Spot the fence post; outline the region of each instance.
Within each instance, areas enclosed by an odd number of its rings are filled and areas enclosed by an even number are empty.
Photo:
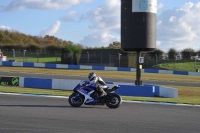
[[[156,70],[157,68],[157,54],[155,54],[156,56]]]
[[[111,65],[111,53],[109,53],[110,57],[109,60],[110,58],[109,63],[110,61],[110,67]]]
[[[13,58],[15,61],[15,50],[13,49],[12,48],[13,52]]]
[[[25,54],[26,50],[24,50],[23,59],[23,63],[25,60]]]
[[[101,66],[102,64],[102,51],[101,53]]]
[[[38,54],[37,52],[37,63],[39,63],[39,50],[37,50]]]
[[[120,66],[120,56],[123,54],[118,53],[119,57],[119,68]]]
[[[88,56],[87,58],[87,62],[89,65],[89,52],[87,51]]]

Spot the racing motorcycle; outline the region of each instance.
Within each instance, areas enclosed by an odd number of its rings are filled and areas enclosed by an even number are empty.
[[[99,92],[95,91],[95,84],[91,84],[89,85],[85,84],[82,82],[83,83],[79,83],[73,90],[73,92],[69,97],[68,101],[71,106],[75,107],[79,107],[83,104],[88,105],[105,105],[110,108],[117,108],[121,105],[122,101],[121,97],[117,94],[113,92],[119,88],[119,86],[117,85],[115,85],[108,87],[103,88],[107,95],[100,97],[100,96]]]

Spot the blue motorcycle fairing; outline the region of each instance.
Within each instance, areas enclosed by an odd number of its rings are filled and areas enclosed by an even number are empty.
[[[86,86],[81,86],[79,83],[74,89],[74,91],[76,91],[82,94],[82,96],[83,94],[85,98],[84,103],[87,104],[94,104],[95,102],[95,100],[94,99],[90,97],[90,94],[94,92],[94,88],[95,84],[93,84]]]
[[[73,89],[76,90],[82,90],[82,89],[87,91],[88,92],[93,91],[95,87],[95,84],[91,84],[87,86],[82,86],[79,84]]]

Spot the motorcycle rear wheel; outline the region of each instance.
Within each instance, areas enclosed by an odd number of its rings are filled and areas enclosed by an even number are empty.
[[[109,93],[111,94],[108,94],[106,102],[107,107],[112,108],[117,108],[122,104],[122,100],[120,96],[118,94],[114,93]]]
[[[73,107],[79,107],[83,104],[84,100],[83,96],[79,94],[75,93],[74,93],[70,95],[68,100],[69,104]],[[78,96],[77,97],[77,95],[78,95]]]

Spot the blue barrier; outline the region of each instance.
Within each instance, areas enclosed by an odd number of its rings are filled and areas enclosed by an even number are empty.
[[[56,64],[53,64],[45,63],[45,67],[48,68],[56,68]]]
[[[177,98],[178,96],[178,89],[164,87],[162,86],[146,85],[140,86],[130,85],[126,85],[122,83],[123,84],[117,84],[120,86],[118,90],[114,91],[118,94],[122,96],[130,96],[147,97],[151,97],[158,96],[172,98]],[[73,90],[74,87],[79,83],[80,83],[80,80],[76,80],[60,79],[51,79],[33,78],[28,78],[20,77],[19,80],[19,85],[20,87],[33,88],[50,89],[69,90]],[[111,87],[112,85],[116,83],[110,82],[106,82],[107,85]]]
[[[105,70],[105,67],[103,66],[92,66],[92,70]]]
[[[34,63],[30,62],[23,62],[23,67],[34,67]]]
[[[80,65],[68,65],[68,68],[71,69],[80,69]]]
[[[144,72],[147,73],[159,73],[159,70],[151,69],[144,69]]]
[[[154,96],[159,96],[160,94],[160,86],[152,85],[148,84],[144,84],[144,86],[146,86],[153,87],[154,91],[153,89],[154,93]]]
[[[77,65],[66,65],[66,67],[64,67],[65,65],[66,64],[62,64],[63,69],[64,68],[72,69],[76,69],[87,68],[89,70],[105,70],[122,71],[134,71],[134,72],[136,71],[130,68],[116,67],[95,66],[85,66],[81,65],[83,66]],[[160,74],[158,73],[165,74],[172,74],[185,75],[200,76],[200,73],[196,72],[179,71],[171,71],[165,70],[161,71],[163,70],[147,69],[143,69],[140,71],[147,73],[155,73]],[[46,64],[38,63],[40,64],[39,67],[52,68],[58,68],[59,64],[52,64],[44,63]],[[23,62],[23,67],[36,67],[36,66],[38,67],[39,66],[35,64],[37,63],[26,62]],[[3,66],[18,66],[13,63],[14,62],[9,61],[5,61],[4,63],[4,61],[0,63]]]
[[[31,88],[36,88],[51,89],[52,87],[52,79],[46,79],[32,78],[24,78],[24,87]]]
[[[131,71],[131,68],[127,68],[119,67],[118,66],[117,71]]]
[[[120,88],[118,90],[114,91],[120,95],[125,96],[131,96],[146,97],[154,97],[153,87],[151,86],[141,86],[125,85],[120,85]]]
[[[158,86],[154,86],[155,88],[154,96],[159,96],[160,94],[160,87]]]
[[[188,75],[188,72],[186,71],[175,71],[177,70],[173,71],[173,74],[182,75]]]
[[[160,96],[167,97],[176,98],[178,97],[178,93],[177,89],[169,88],[160,86],[150,85],[139,86],[127,85],[120,85],[121,87],[115,92],[123,96],[138,96],[149,97]],[[21,87],[36,88],[53,89],[52,87],[54,84],[54,87],[58,88],[58,85],[54,83],[53,85],[53,80],[58,80],[58,79],[49,79],[29,78],[19,78],[24,81],[20,81],[21,85]],[[22,66],[22,65],[19,64],[23,64],[23,66],[24,67],[37,67],[54,68],[58,68],[56,67],[60,65],[55,64],[51,64],[45,63],[46,64],[38,63],[27,62],[19,63],[14,63],[10,61],[5,61],[7,62],[0,62],[1,65],[4,66]],[[136,71],[130,68],[114,67],[94,66],[86,66],[88,70],[89,68],[92,70],[100,70],[127,71]],[[186,71],[167,71],[166,74],[170,73],[169,72],[174,74],[189,75],[200,76],[200,73],[190,73]],[[62,64],[62,68],[76,69],[80,69],[80,65],[67,65],[64,68]],[[144,72],[153,73],[159,73],[159,70],[149,69],[144,69]],[[111,82],[105,82],[108,84],[114,84]],[[166,73],[164,72],[166,71],[161,71],[162,74]],[[70,80],[70,82],[70,89],[72,85]],[[63,80],[64,79],[60,79],[59,80]],[[85,68],[84,66],[81,67]]]
[[[12,63],[13,62],[2,62],[2,66],[13,66]]]

